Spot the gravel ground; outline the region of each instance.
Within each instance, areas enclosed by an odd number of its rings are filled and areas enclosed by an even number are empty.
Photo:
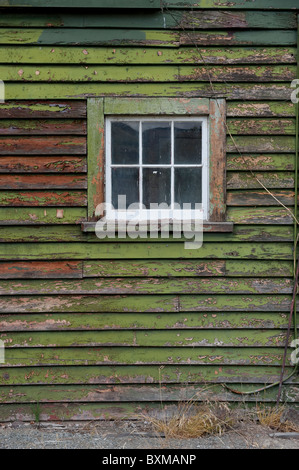
[[[30,423],[26,424],[15,422],[11,424],[0,425],[0,449],[7,449],[299,449],[299,439],[285,439],[272,437],[273,431],[257,425],[241,425],[236,429],[225,433],[221,436],[212,436],[193,439],[166,439],[155,434],[147,423],[122,421],[123,422],[112,422],[85,423],[59,424],[43,424],[37,425]]]

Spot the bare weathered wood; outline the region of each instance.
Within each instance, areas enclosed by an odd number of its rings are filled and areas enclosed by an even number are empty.
[[[295,196],[294,191],[280,190],[275,190],[271,191],[271,194],[267,193],[265,189],[260,189],[262,190],[238,191],[227,192],[227,205],[230,206],[279,206],[281,203],[287,206],[294,206]],[[298,200],[299,203],[299,197]]]
[[[41,281],[34,280],[30,281],[0,281],[0,295],[26,295],[83,294],[101,295],[111,294],[115,295],[122,294],[217,294],[238,294],[242,293],[255,294],[291,294],[293,289],[293,284],[292,280],[284,278],[280,279],[239,279],[195,279],[175,277],[175,279],[153,278],[149,277],[145,279],[136,278],[124,279],[120,278],[108,279],[95,278],[85,279],[77,282],[57,280]]]
[[[10,261],[4,262],[0,261],[0,279],[43,279],[82,278],[82,267],[83,263],[80,261],[66,260],[68,261]]]
[[[27,154],[36,155],[53,155],[62,154],[60,155],[86,154],[86,137],[62,136],[36,137],[23,136],[25,137],[7,137],[0,137],[0,155],[23,155]]]
[[[48,207],[55,206],[71,207],[76,206],[87,206],[87,198],[86,191],[15,191],[0,191],[0,207],[19,207],[24,206],[28,207],[37,206],[39,207],[44,206]]]
[[[86,158],[73,156],[61,156],[57,157],[47,156],[15,156],[1,156],[0,161],[0,173],[59,173],[85,173],[87,169]]]
[[[18,174],[14,175],[0,175],[0,190],[7,189],[41,189],[45,188],[52,189],[87,189],[87,179],[85,175],[64,175],[60,174],[56,175],[42,175],[44,174],[36,175],[29,174],[23,175]]]
[[[86,101],[63,101],[39,100],[39,102],[33,101],[9,101],[11,102],[0,103],[0,119],[15,119],[26,118],[30,119],[35,118],[35,119],[48,118],[62,119],[73,118],[86,118]]]
[[[0,131],[1,135],[63,135],[67,134],[78,135],[86,135],[86,121],[77,119],[77,120],[53,120],[21,119],[10,120],[4,119],[0,121]]]

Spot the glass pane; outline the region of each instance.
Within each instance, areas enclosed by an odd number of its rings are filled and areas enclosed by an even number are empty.
[[[146,122],[142,123],[142,141],[143,163],[146,164],[170,164],[171,160],[171,122],[157,122]]]
[[[139,168],[112,168],[112,202],[114,209],[118,209],[118,195],[126,195],[126,209],[130,204],[139,202]]]
[[[139,122],[127,121],[125,122],[111,122],[111,158],[112,164],[139,164]]]
[[[182,206],[183,203],[191,203],[194,210],[194,203],[202,203],[202,168],[175,168],[175,178],[174,182],[175,190],[175,195],[174,199],[176,203],[180,204]]]
[[[174,122],[174,164],[202,164],[202,122],[192,122]]]
[[[166,203],[170,206],[171,200],[171,170],[167,168],[160,169],[158,168],[143,168],[143,202],[146,208],[150,208],[150,203]]]

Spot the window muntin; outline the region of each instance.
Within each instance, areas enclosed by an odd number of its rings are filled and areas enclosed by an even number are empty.
[[[106,202],[113,205],[116,210],[118,206],[118,195],[122,194],[126,195],[127,208],[131,203],[137,203],[140,220],[148,217],[153,211],[150,207],[150,203],[160,204],[165,202],[172,210],[176,202],[182,207],[183,203],[190,203],[194,212],[195,203],[203,205],[200,212],[196,211],[205,221],[208,217],[209,179],[208,156],[208,118],[204,116],[198,117],[166,117],[160,118],[148,116],[136,117],[106,117]]]

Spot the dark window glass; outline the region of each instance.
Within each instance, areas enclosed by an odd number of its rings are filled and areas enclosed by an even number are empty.
[[[174,183],[175,189],[175,194],[174,201],[182,206],[183,203],[190,203],[192,204],[191,208],[194,209],[194,203],[202,203],[202,168],[175,168],[175,179]]]
[[[202,160],[202,126],[201,122],[174,122],[174,164],[201,164]]]
[[[112,168],[112,202],[114,209],[118,209],[118,195],[126,195],[126,207],[133,203],[139,203],[139,168]]]
[[[142,122],[142,136],[143,164],[171,164],[171,122],[161,122]]]
[[[148,210],[150,207],[150,203],[166,203],[169,205],[171,202],[171,169],[162,168],[143,168],[143,203]]]
[[[111,122],[111,158],[112,164],[139,164],[139,123],[134,121],[126,122]]]

